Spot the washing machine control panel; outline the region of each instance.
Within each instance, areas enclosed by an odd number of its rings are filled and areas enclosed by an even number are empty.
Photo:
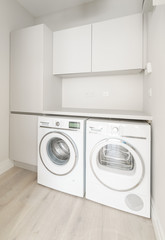
[[[80,122],[76,121],[65,121],[61,120],[59,121],[55,121],[54,124],[55,129],[56,128],[71,129],[80,129]]]
[[[81,119],[80,122],[77,118],[76,120],[68,119],[53,118],[41,117],[39,120],[39,127],[46,128],[62,129],[71,130],[75,131],[82,130],[84,125],[82,124],[81,123]]]

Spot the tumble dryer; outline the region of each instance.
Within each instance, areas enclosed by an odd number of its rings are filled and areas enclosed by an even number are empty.
[[[90,119],[87,121],[86,144],[86,198],[108,206],[110,206],[124,211],[150,218],[150,143],[151,139],[150,134],[150,125],[146,122],[106,120],[100,119]]]
[[[57,190],[67,193],[82,197],[84,196],[84,172],[85,150],[85,118],[80,118],[52,117],[39,117],[38,124],[38,183]]]

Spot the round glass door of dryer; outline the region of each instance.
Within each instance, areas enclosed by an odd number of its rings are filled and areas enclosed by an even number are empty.
[[[40,157],[42,162],[46,168],[48,170],[52,173],[56,175],[65,175],[71,172],[74,168],[76,164],[78,157],[78,152],[75,144],[71,138],[65,134],[63,133],[56,132],[52,132],[47,134],[42,138],[39,148]]]
[[[128,191],[137,187],[141,182],[144,176],[144,166],[143,161],[141,157],[137,151],[130,145],[124,141],[117,139],[107,139],[98,143],[93,149],[90,156],[90,162],[91,168],[95,176],[101,184],[113,190],[120,191]]]

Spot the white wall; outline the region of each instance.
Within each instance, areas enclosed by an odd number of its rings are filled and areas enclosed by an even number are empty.
[[[142,8],[142,1],[144,0],[123,0],[119,1],[113,0],[96,0],[92,2],[84,4],[85,5],[78,6],[59,12],[49,15],[41,17],[36,19],[36,24],[43,23],[45,23],[48,27],[54,31],[57,30],[61,30],[61,29],[83,25],[108,19],[118,17],[129,15],[136,13],[141,12]]]
[[[133,110],[138,110],[142,111],[143,107],[143,78],[142,74],[132,74],[128,75],[123,75],[101,76],[93,77],[71,78],[63,78],[62,105],[63,107],[78,108],[106,109],[110,109]],[[107,94],[110,96],[103,96]]]
[[[6,162],[9,157],[9,83],[10,69],[9,64],[10,66],[10,31],[14,29],[23,27],[34,23],[34,19],[21,7],[15,2],[17,1],[9,0],[1,0],[0,3],[0,161],[1,163],[4,159]]]
[[[153,12],[149,13],[148,16],[148,61],[152,63],[153,73],[144,78],[144,109],[153,116],[152,133],[152,194],[153,202],[157,218],[158,230],[159,228],[162,236],[161,240],[165,239],[165,189],[164,185],[165,181],[165,137],[165,86],[165,5],[163,6],[156,7]],[[153,96],[148,98],[148,91],[151,87],[153,91]]]

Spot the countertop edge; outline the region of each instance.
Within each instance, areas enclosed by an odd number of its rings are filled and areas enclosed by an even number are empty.
[[[41,115],[54,116],[58,115],[59,116],[67,116],[80,117],[97,118],[105,118],[116,119],[133,120],[150,121],[153,119],[151,115],[148,115],[142,112],[136,112],[139,114],[135,115],[137,114],[133,112],[131,114],[117,113],[100,113],[94,112],[96,113],[82,112],[62,111],[58,111],[58,110],[56,111],[50,111],[32,112],[25,112],[15,111],[11,111],[11,113],[16,114],[34,115]]]

